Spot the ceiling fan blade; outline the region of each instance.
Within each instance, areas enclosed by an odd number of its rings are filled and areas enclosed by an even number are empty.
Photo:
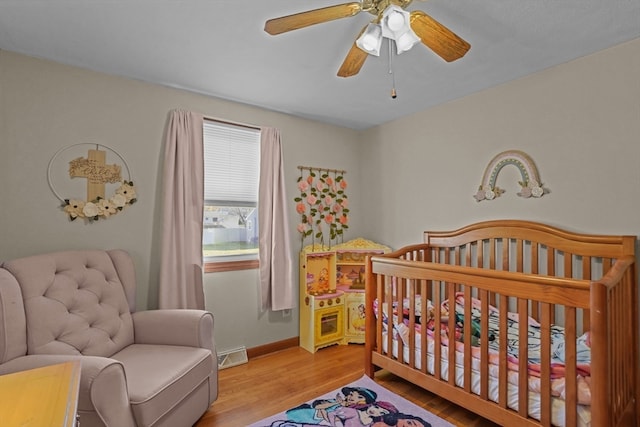
[[[362,5],[358,2],[351,2],[308,11],[281,17],[268,20],[265,24],[265,31],[271,35],[275,35],[309,26],[342,18],[354,16],[362,10]]]
[[[341,77],[350,77],[358,74],[369,54],[358,47],[355,41],[351,48],[338,71],[337,75]],[[367,27],[365,26],[360,33],[356,39],[357,40],[360,36],[365,31]]]
[[[413,11],[410,15],[410,23],[413,30],[423,43],[446,61],[451,62],[463,57],[470,48],[470,44],[455,34],[447,28],[423,12],[421,11]]]

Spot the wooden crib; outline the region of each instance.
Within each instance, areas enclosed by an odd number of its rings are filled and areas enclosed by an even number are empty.
[[[375,369],[385,369],[501,425],[510,426],[637,426],[640,415],[640,364],[638,328],[638,296],[635,253],[636,237],[580,234],[533,222],[516,220],[502,220],[477,223],[451,232],[424,232],[424,244],[411,245],[389,254],[371,257],[367,262],[365,372],[373,378]]]

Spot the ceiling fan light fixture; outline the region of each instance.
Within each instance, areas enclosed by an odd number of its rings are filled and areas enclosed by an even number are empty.
[[[420,41],[420,38],[410,29],[398,37],[397,37],[395,41],[398,54],[410,50],[414,45]]]
[[[395,10],[391,10],[389,14],[387,15],[386,20],[387,25],[391,31],[396,32],[402,29],[406,24],[405,16],[402,12]]]
[[[363,33],[356,41],[357,47],[371,55],[380,56],[380,50],[383,37],[381,28],[379,24],[369,23],[366,29]]]
[[[407,12],[398,6],[391,4],[384,10],[381,22],[382,24],[382,33],[384,37],[394,39],[405,32],[410,29],[409,22],[409,12]]]

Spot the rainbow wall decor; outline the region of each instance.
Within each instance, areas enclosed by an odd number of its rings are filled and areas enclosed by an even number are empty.
[[[549,191],[542,186],[537,169],[533,161],[526,153],[516,150],[509,150],[498,154],[492,159],[486,168],[479,189],[473,197],[479,202],[483,200],[493,200],[505,192],[496,185],[499,172],[507,165],[513,165],[519,169],[522,179],[519,183],[523,189],[516,195],[525,198],[539,198]]]

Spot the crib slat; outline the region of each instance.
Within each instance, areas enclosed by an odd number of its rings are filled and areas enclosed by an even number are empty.
[[[508,301],[508,297],[504,295],[500,295],[499,326],[499,406],[503,408],[507,408],[508,397],[507,394],[507,380],[508,376],[507,367],[507,349],[508,325],[507,321]]]
[[[467,243],[465,246],[465,265],[467,266],[471,266],[472,264],[471,260],[472,250],[471,251],[472,246],[471,243]]]
[[[567,306],[565,310],[565,388],[566,392],[565,403],[567,408],[566,413],[566,425],[577,425],[577,385],[576,362],[576,309],[572,307]]]
[[[591,368],[592,372],[606,372],[609,367],[611,355],[604,344],[606,335],[610,332],[608,325],[611,315],[607,302],[608,294],[606,286],[600,283],[596,283],[592,290],[592,301],[591,305],[594,309],[592,312],[593,317],[591,334],[596,341],[598,337],[605,338],[602,342],[592,341],[593,346],[591,357]],[[608,411],[609,404],[608,399],[612,392],[610,380],[598,375],[592,375],[591,381],[592,393],[592,417],[594,425],[607,425],[612,419]]]
[[[415,303],[414,303],[416,294],[415,291],[415,285],[416,283],[414,279],[406,279],[406,283],[408,288],[409,322],[408,329],[409,327],[409,364],[412,368],[416,367],[415,353],[414,349],[416,348],[415,331]],[[402,298],[400,301],[404,301]]]
[[[489,378],[489,359],[488,355],[489,343],[489,333],[488,322],[489,316],[484,314],[489,313],[488,291],[484,290],[479,290],[479,296],[481,303],[481,323],[480,342],[481,346],[480,351],[480,376],[481,380],[480,389],[480,395],[483,400],[488,400]]]
[[[505,238],[506,239],[502,239],[502,264],[501,269],[507,271],[509,268],[509,249],[510,243],[509,239]]]
[[[442,299],[441,294],[442,282],[438,282],[434,284],[433,290],[434,314],[434,375],[439,381],[442,377],[441,372],[441,318],[442,320],[441,303]]]
[[[582,260],[582,279],[592,280],[592,273],[591,268],[592,258],[589,256],[584,256]],[[590,311],[584,308],[582,318],[582,331],[587,331],[591,330],[590,323]]]
[[[569,278],[573,277],[573,256],[571,253],[565,252],[564,255],[564,277]]]
[[[464,286],[464,321],[463,325],[464,359],[463,365],[464,367],[464,388],[466,392],[471,392],[471,373],[472,369],[471,359],[472,337],[472,326],[471,307],[472,295],[470,286]]]
[[[551,277],[556,275],[555,263],[556,255],[556,250],[551,247],[547,247],[547,276]],[[555,310],[553,305],[551,308],[551,323],[555,323]]]
[[[521,272],[523,272],[523,267],[524,263],[523,254],[524,241],[521,239],[516,239],[515,243],[517,252],[516,253],[516,271]]]
[[[492,271],[496,269],[496,239],[494,238],[490,238],[489,241],[489,267]]]
[[[577,326],[576,322],[577,316],[576,309],[572,307],[564,307],[565,327],[565,385],[566,425],[577,425],[577,395],[578,393],[576,363],[576,336]],[[574,253],[564,251],[564,277],[569,278],[574,277],[573,270]]]
[[[489,238],[489,267],[492,271],[496,269],[496,240],[495,238],[491,238],[490,240]],[[494,305],[495,307],[496,303],[496,297],[495,293],[490,293],[490,304]]]
[[[384,295],[385,296],[384,303],[388,309],[386,309],[387,315],[387,353],[389,358],[393,358],[393,302],[395,295],[394,289],[398,286],[396,283],[390,283],[390,288],[388,294]]]
[[[541,407],[541,424],[544,426],[551,426],[551,384],[550,380],[551,372],[550,366],[551,356],[550,358],[551,344],[550,328],[551,322],[551,309],[550,304],[545,303],[541,303],[541,370],[540,375],[541,399],[540,403]]]
[[[531,251],[531,255],[530,266],[529,264],[531,274],[538,274],[538,244],[535,242],[531,242],[530,245]],[[531,301],[531,315],[535,320],[540,320],[541,312],[541,308],[539,302],[534,300],[535,301]]]
[[[405,293],[407,279],[403,278],[399,278],[395,298],[397,310],[397,324],[403,323],[404,319],[404,309],[403,304]],[[404,362],[404,344],[399,335],[395,341],[397,345],[397,360],[403,362]],[[390,336],[393,336],[393,331],[390,331]]]
[[[455,284],[452,282],[447,282],[447,293],[446,297],[449,302],[448,325],[448,352],[447,356],[448,364],[448,382],[450,385],[455,387],[455,318]]]
[[[383,339],[382,341],[383,323],[383,308],[384,302],[386,298],[384,291],[384,285],[385,277],[381,275],[378,275],[376,281],[376,294],[378,297],[378,315],[376,321],[376,334],[377,352],[382,354],[383,350],[382,347]]]
[[[421,302],[420,319],[421,319],[420,336],[420,347],[422,350],[420,354],[421,371],[425,373],[428,372],[428,357],[427,359],[428,342],[427,338],[428,334],[428,318],[429,320],[427,302],[430,295],[429,289],[430,285],[427,280],[420,280],[420,289],[419,293],[422,298]]]
[[[528,368],[527,364],[528,354],[528,300],[521,298],[517,298],[519,330],[518,328],[518,405],[518,413],[522,416],[526,418],[528,414]]]

